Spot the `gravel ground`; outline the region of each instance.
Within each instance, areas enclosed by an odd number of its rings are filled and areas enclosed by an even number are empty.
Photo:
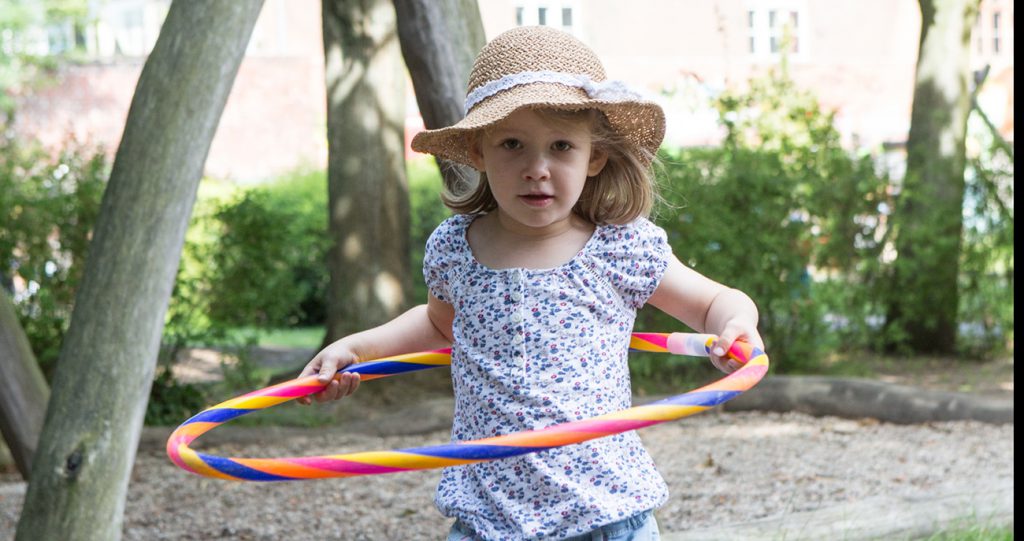
[[[974,422],[960,422],[901,425],[795,414],[714,411],[645,429],[640,433],[671,488],[670,501],[656,513],[663,532],[675,532],[823,508],[883,494],[925,498],[966,482],[984,485],[1013,479],[1013,425],[996,426]],[[440,474],[436,470],[369,477],[289,483],[235,483],[203,478],[181,471],[168,461],[159,442],[162,433],[142,442],[129,489],[124,539],[242,540],[311,539],[353,540],[443,539],[450,522],[433,508],[433,490]],[[198,441],[196,447],[212,453],[233,456],[297,456],[410,447],[447,442],[447,431],[440,430],[421,435],[384,437],[342,433],[332,428],[282,431],[266,430],[235,441]],[[11,540],[26,486],[12,475],[0,476],[0,539]]]

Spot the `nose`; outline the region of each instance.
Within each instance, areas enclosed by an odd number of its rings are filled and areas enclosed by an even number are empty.
[[[532,181],[546,180],[550,178],[549,164],[546,156],[540,153],[529,156],[522,172],[523,180]]]

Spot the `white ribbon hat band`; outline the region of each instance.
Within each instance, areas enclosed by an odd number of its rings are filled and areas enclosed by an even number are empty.
[[[530,71],[511,74],[496,80],[490,81],[478,87],[468,94],[465,103],[465,114],[478,103],[500,92],[516,86],[534,83],[555,83],[577,88],[583,89],[591,99],[613,102],[626,101],[647,101],[644,96],[621,81],[616,80],[596,81],[585,75],[578,75],[561,72],[547,71]]]

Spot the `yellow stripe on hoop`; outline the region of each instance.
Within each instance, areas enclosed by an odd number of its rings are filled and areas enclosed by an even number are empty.
[[[370,465],[399,468],[418,469],[454,466],[478,462],[475,460],[455,459],[395,451],[376,451],[339,455],[332,455],[325,457]]]
[[[187,446],[182,444],[177,447],[180,458],[191,468],[197,473],[207,476],[225,480],[240,481],[244,480],[234,476],[228,475],[210,467],[199,457],[197,453]]]
[[[654,421],[663,422],[698,413],[710,408],[707,406],[662,405],[647,405],[602,415],[593,419],[596,420],[621,420]]]
[[[294,396],[256,396],[244,397],[244,396],[225,401],[210,409],[262,409],[277,405],[294,399]]]

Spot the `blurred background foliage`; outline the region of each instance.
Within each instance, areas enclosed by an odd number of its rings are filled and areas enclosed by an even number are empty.
[[[44,86],[51,83],[50,73],[62,63],[78,61],[84,43],[85,25],[87,21],[89,0],[4,0],[0,5],[0,117],[8,118],[16,112],[14,95],[28,87]],[[22,39],[25,34],[35,31],[43,25],[52,25],[66,31],[48,38],[55,46],[53,51],[40,52],[28,46],[29,40]]]
[[[14,291],[14,280],[20,281],[22,293],[14,297],[23,326],[44,373],[49,377],[56,361],[63,335],[71,316],[76,286],[81,279],[93,224],[99,212],[100,201],[109,171],[109,163],[102,152],[84,148],[71,141],[59,155],[50,155],[32,144],[20,142],[6,134],[0,134],[0,216],[4,220],[0,233],[0,281],[8,292]]]
[[[822,109],[813,95],[794,87],[783,65],[740,93],[725,93],[715,98],[726,140],[718,147],[662,149],[659,172],[664,201],[653,219],[665,229],[679,259],[712,278],[748,292],[760,307],[762,332],[778,372],[818,373],[835,352],[873,350],[881,341],[885,285],[893,262],[887,254],[886,223],[893,205],[893,179],[881,168],[877,150],[843,148],[831,113]],[[199,408],[204,398],[196,386],[175,382],[168,371],[183,347],[214,346],[233,352],[237,361],[226,381],[248,391],[265,381],[247,358],[248,347],[264,342],[269,333],[299,333],[304,338],[286,345],[316,348],[323,333],[328,269],[327,197],[325,171],[303,170],[265,184],[245,187],[207,178],[200,187],[167,319],[161,360],[148,422],[175,422]],[[59,155],[46,154],[32,144],[0,138],[0,254],[0,275],[7,290],[19,279],[24,293],[15,299],[24,326],[45,373],[52,373],[87,253],[90,227],[97,215],[109,165],[102,151],[71,144]],[[960,307],[962,362],[1005,354],[1013,345],[1013,162],[983,137],[968,167]],[[432,159],[408,162],[412,219],[411,267],[420,269],[426,237],[449,213],[438,198],[442,182]],[[682,359],[639,355],[632,364],[638,389],[660,389],[713,374],[708,367]],[[680,331],[680,324],[646,307],[638,316],[637,330]],[[426,295],[421,273],[414,272],[417,299]]]

